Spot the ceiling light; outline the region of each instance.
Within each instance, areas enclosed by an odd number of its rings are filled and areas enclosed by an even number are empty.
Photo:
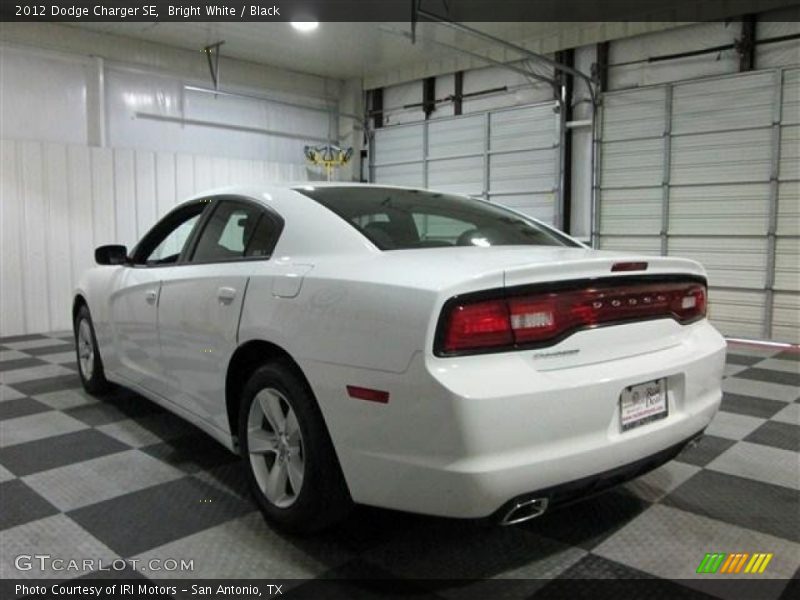
[[[318,28],[319,23],[315,21],[306,22],[292,21],[291,26],[295,29],[302,32],[309,32],[314,30]]]

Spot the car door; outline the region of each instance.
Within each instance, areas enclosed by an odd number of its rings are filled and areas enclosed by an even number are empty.
[[[281,219],[257,202],[239,198],[217,198],[183,264],[171,272],[162,280],[158,310],[160,361],[167,374],[164,393],[181,406],[221,429],[227,430],[228,426],[224,400],[225,372],[231,356],[237,346],[238,325],[249,278],[259,262],[269,259],[281,227]]]
[[[170,213],[148,232],[131,253],[131,263],[117,272],[109,301],[110,324],[116,352],[116,362],[108,367],[132,383],[154,391],[158,390],[163,371],[160,361],[160,350],[157,327],[157,312],[162,280],[179,264],[181,254],[194,233],[208,202],[198,201],[178,208]]]

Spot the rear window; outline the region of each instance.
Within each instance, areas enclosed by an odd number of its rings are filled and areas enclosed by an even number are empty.
[[[426,191],[371,187],[303,187],[295,190],[320,203],[344,219],[382,250],[467,246],[479,247],[521,245],[576,246],[574,242],[558,232],[496,205],[465,197]]]

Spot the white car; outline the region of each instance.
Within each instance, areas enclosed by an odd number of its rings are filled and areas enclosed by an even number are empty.
[[[260,189],[232,188],[198,196],[169,212],[129,253],[122,245],[97,248],[97,266],[85,274],[75,294],[73,312],[80,375],[88,392],[101,393],[109,381],[131,388],[196,425],[245,459],[255,498],[266,518],[291,531],[316,531],[342,518],[353,503],[459,518],[494,518],[506,525],[538,516],[547,509],[640,475],[669,460],[705,429],[719,407],[726,343],[706,318],[706,273],[692,260],[595,251],[534,219],[485,201],[415,189],[329,183]]]

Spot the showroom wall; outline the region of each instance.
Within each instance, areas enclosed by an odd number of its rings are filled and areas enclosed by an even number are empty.
[[[222,88],[244,94],[236,96],[209,93],[210,79],[203,54],[53,25],[22,24],[14,28],[4,28],[0,37],[0,212],[2,243],[2,282],[22,282],[0,286],[0,336],[70,328],[70,297],[80,273],[93,263],[93,247],[114,241],[131,246],[162,215],[179,201],[199,191],[226,185],[319,179],[323,175],[306,167],[302,146],[337,140],[340,121],[337,111],[341,82],[230,60],[221,61]]]
[[[797,343],[797,315],[800,308],[800,231],[800,198],[797,175],[798,72],[800,45],[797,39],[755,45],[755,71],[739,74],[740,55],[733,47],[686,56],[674,56],[732,44],[742,35],[741,21],[690,25],[613,41],[608,46],[607,90],[598,113],[596,156],[600,165],[598,182],[592,182],[591,160],[593,143],[591,128],[583,125],[592,116],[586,86],[578,79],[573,93],[571,233],[606,249],[683,256],[701,261],[709,269],[712,319],[726,335]],[[438,106],[425,126],[421,107],[396,109],[421,100],[421,83],[414,82],[383,89],[388,125],[375,134],[375,160],[396,147],[400,138],[406,151],[418,147],[417,160],[428,158],[434,124],[450,118],[452,105]],[[508,85],[507,93],[487,94],[480,104],[490,117],[500,107],[546,106],[533,94],[537,86],[502,68],[465,71],[464,80],[480,81],[479,87],[488,90]],[[765,40],[800,34],[800,23],[777,21],[775,13],[758,16],[755,39]],[[531,192],[526,199],[518,195],[510,206],[558,224],[559,210],[544,210]],[[597,60],[597,46],[578,47],[574,55],[575,65],[586,74]],[[519,124],[516,134],[520,143],[536,141],[541,133],[533,121]],[[406,153],[404,171],[372,170],[387,183],[398,174],[407,176],[412,154]],[[541,174],[542,163],[529,156],[519,170]],[[437,99],[453,92],[447,77],[436,80]],[[507,200],[479,188],[469,192],[499,201]],[[592,188],[596,183],[598,210],[592,223]],[[461,116],[450,123],[453,129],[477,116]],[[413,126],[420,130],[416,147],[407,134]],[[559,161],[552,161],[549,168],[558,169]],[[559,182],[554,171],[548,181]],[[546,98],[550,90],[538,86]],[[520,98],[520,86],[528,91]]]

